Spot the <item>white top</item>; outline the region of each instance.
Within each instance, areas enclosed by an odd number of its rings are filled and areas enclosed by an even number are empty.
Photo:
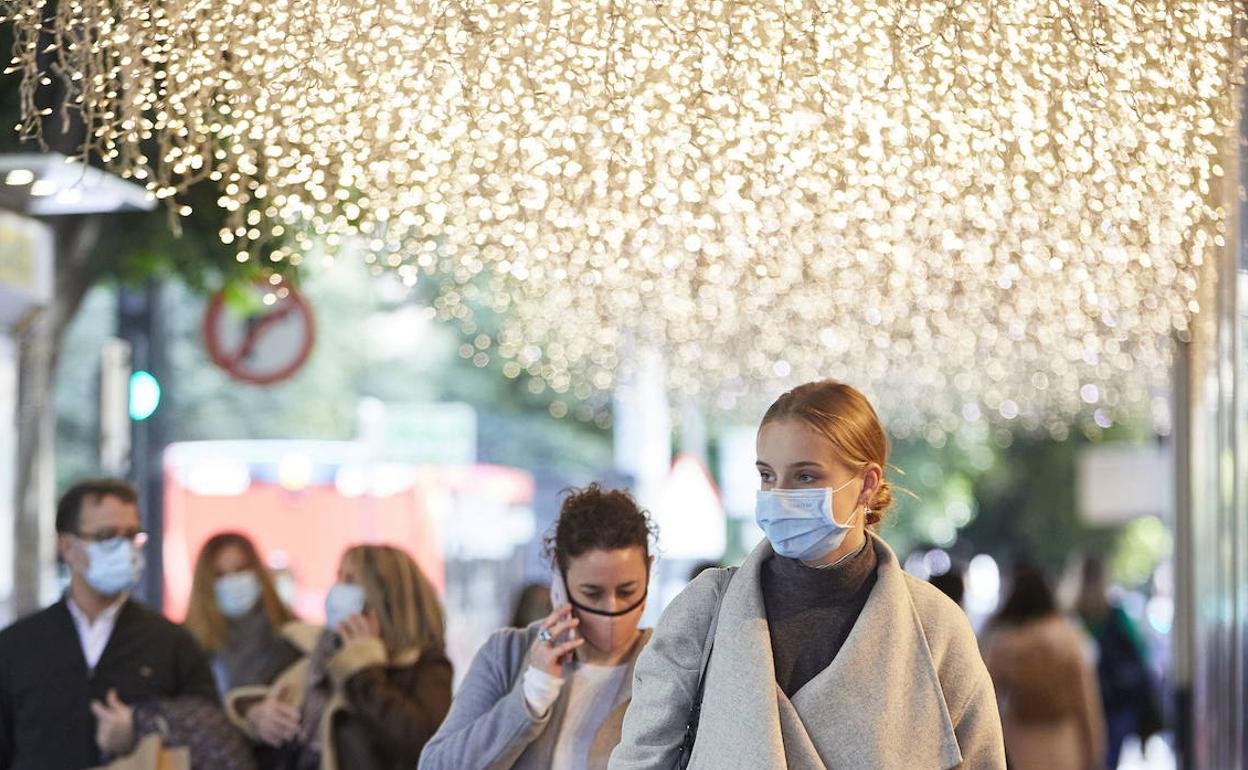
[[[114,629],[118,613],[129,596],[123,594],[111,605],[101,612],[93,624],[71,598],[67,598],[67,605],[80,639],[85,660],[89,671],[93,671],[102,655]]]
[[[600,666],[578,663],[568,681],[568,701],[557,739],[550,770],[579,770],[588,766],[590,753],[595,737],[612,710],[628,669],[628,665]]]
[[[523,690],[528,707],[535,718],[543,718],[557,699],[561,691],[564,681],[562,677],[553,676],[541,670],[530,664],[524,675],[523,684]]]

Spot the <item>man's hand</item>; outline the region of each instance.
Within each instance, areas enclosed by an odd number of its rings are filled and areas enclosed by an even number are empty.
[[[134,729],[133,710],[119,699],[115,689],[110,689],[104,702],[94,701],[90,704],[97,721],[96,741],[101,751],[110,756],[119,756],[127,754],[132,750],[134,742]]]

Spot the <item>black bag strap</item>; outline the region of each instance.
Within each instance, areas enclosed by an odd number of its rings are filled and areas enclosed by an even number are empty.
[[[697,735],[707,672],[712,651],[724,595],[737,568],[727,567],[728,580],[724,581],[719,592],[702,651],[702,655],[697,688],[691,705],[684,736],[679,751],[676,764],[676,770],[684,770],[688,767]]]

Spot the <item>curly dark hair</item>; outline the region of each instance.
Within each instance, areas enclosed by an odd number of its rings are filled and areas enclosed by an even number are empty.
[[[646,558],[650,556],[650,542],[657,539],[658,531],[649,514],[641,508],[627,491],[616,489],[605,490],[596,482],[582,489],[570,488],[566,490],[559,517],[552,531],[544,539],[544,549],[548,558],[553,558],[560,570],[566,571],[570,560],[593,550],[613,550],[640,546]]]

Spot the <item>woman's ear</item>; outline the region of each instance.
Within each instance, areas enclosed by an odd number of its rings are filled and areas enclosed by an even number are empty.
[[[869,503],[875,491],[879,488],[882,477],[881,469],[875,465],[871,465],[864,475],[864,481],[862,491],[860,495],[859,504],[864,505]]]

